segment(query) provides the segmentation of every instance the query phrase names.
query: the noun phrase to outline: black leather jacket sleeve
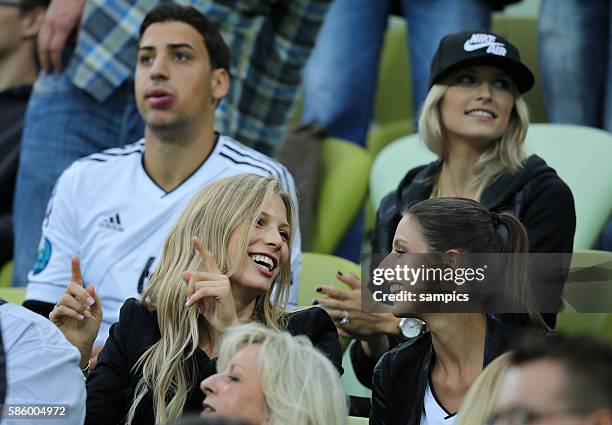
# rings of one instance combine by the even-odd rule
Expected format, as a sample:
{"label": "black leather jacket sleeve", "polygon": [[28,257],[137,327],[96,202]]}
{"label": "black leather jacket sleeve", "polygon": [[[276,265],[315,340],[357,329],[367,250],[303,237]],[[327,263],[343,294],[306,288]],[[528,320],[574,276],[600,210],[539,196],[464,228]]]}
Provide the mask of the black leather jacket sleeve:
{"label": "black leather jacket sleeve", "polygon": [[385,368],[384,365],[386,361],[386,356],[384,354],[375,367],[372,382],[372,405],[370,410],[369,423],[371,425],[387,425],[386,415],[387,411],[386,406],[386,398],[383,384],[384,380],[383,376]]}
{"label": "black leather jacket sleeve", "polygon": [[87,407],[85,425],[99,425],[123,423],[128,407],[128,402],[131,398],[128,394],[130,383],[130,369],[128,357],[128,342],[130,326],[133,322],[134,300],[129,298],[121,308],[119,322],[111,326],[109,336],[102,351],[99,355],[97,365],[87,380]]}

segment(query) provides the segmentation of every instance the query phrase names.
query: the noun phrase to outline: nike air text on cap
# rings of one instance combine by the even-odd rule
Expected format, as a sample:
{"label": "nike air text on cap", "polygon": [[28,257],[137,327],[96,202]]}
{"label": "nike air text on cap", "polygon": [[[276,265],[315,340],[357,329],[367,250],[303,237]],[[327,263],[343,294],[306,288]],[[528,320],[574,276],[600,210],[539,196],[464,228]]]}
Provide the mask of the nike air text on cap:
{"label": "nike air text on cap", "polygon": [[534,76],[528,67],[521,62],[518,49],[506,39],[496,34],[475,30],[449,34],[442,38],[431,62],[429,88],[434,84],[440,82],[453,71],[473,65],[486,65],[496,67],[507,73],[516,85],[520,93],[524,93],[530,90],[534,84]]}

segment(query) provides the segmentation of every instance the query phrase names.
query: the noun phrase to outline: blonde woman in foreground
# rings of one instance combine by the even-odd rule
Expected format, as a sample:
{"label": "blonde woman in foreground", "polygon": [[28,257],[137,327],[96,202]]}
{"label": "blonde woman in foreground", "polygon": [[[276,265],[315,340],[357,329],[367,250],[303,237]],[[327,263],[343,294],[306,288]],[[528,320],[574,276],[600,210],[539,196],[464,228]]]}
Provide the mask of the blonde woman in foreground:
{"label": "blonde woman in foreground", "polygon": [[338,374],[331,362],[304,337],[293,338],[289,333],[275,331],[255,323],[232,327],[224,336],[220,347],[218,365],[219,373],[202,381],[201,388],[206,395],[203,405],[203,416],[225,416],[238,418],[254,425],[341,425],[347,423],[347,400]]}
{"label": "blonde woman in foreground", "polygon": [[[168,235],[159,263],[141,300],[129,299],[123,304],[118,323],[114,324],[94,370],[88,378],[86,424],[166,425],[175,422],[184,412],[200,410],[204,396],[198,387],[202,380],[215,373],[219,340],[230,325],[254,321],[274,330],[286,330],[293,335],[305,335],[341,370],[341,350],[333,322],[323,309],[317,308],[288,313],[285,309],[290,283],[290,249],[296,220],[289,196],[281,190],[278,180],[249,174],[219,180],[205,187],[192,199]],[[73,258],[73,274],[66,292],[49,316],[58,325],[70,342],[81,350],[81,367],[86,367],[101,322],[102,310],[93,285],[84,288],[77,259]]]}
{"label": "blonde woman in foreground", "polygon": [[492,412],[495,405],[495,402],[505,376],[509,368],[511,352],[507,352],[498,357],[488,365],[474,382],[468,391],[459,409],[457,419],[454,425],[484,425],[486,420]]}

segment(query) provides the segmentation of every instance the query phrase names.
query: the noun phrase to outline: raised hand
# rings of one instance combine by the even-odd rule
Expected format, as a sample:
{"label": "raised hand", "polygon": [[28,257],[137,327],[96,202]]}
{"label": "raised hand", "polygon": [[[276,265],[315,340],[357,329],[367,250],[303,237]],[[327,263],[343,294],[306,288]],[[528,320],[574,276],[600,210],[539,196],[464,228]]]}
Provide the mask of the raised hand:
{"label": "raised hand", "polygon": [[228,276],[222,274],[214,257],[196,237],[192,237],[192,244],[201,257],[206,267],[207,272],[195,271],[187,271],[183,273],[183,278],[187,285],[187,298],[186,307],[190,308],[194,305],[198,306],[200,312],[213,327],[217,332],[221,333],[228,327],[239,322],[234,299],[231,290],[230,282]]}
{"label": "raised hand", "polygon": [[81,353],[81,368],[85,367],[89,360],[94,342],[99,330],[103,314],[101,303],[95,291],[94,286],[90,284],[87,288],[83,287],[83,279],[80,268],[80,263],[78,257],[71,257],[71,278],[64,294],[57,302],[49,317],[61,330],[69,342],[79,349]]}

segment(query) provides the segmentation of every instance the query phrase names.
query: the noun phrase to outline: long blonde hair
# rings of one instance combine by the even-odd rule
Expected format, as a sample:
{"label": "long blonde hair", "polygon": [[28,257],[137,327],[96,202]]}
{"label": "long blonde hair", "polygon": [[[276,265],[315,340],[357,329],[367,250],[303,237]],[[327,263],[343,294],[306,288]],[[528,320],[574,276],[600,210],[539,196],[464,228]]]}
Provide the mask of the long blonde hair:
{"label": "long blonde hair", "polygon": [[[128,412],[126,424],[130,425],[136,414],[138,406],[147,395],[152,395],[156,424],[171,423],[180,417],[192,382],[196,379],[197,369],[195,353],[198,347],[200,331],[209,337],[211,345],[216,347],[219,337],[199,313],[197,308],[185,309],[186,285],[182,277],[183,271],[206,271],[206,267],[190,241],[196,235],[214,256],[222,273],[231,276],[244,258],[229,258],[228,243],[231,233],[245,222],[251,225],[239,238],[239,252],[246,256],[249,237],[264,206],[275,195],[281,196],[287,211],[287,220],[291,229],[287,244],[291,258],[291,240],[295,231],[294,208],[289,196],[281,190],[280,184],[277,180],[252,174],[244,174],[219,180],[208,185],[193,197],[170,232],[165,242],[160,260],[142,297],[143,303],[151,310],[156,310],[161,338],[143,354],[133,368],[133,374],[142,367],[142,375],[136,387],[133,401]],[[257,297],[253,318],[274,329],[284,328],[284,308],[288,300],[291,275],[289,260],[281,268],[277,277],[265,295]]]}
{"label": "long blonde hair", "polygon": [[262,389],[270,415],[265,425],[346,425],[348,415],[348,405],[338,371],[326,357],[314,347],[306,336],[292,336],[286,332],[273,331],[257,323],[251,323],[232,327],[224,334],[220,347],[217,370],[222,371],[226,369],[231,358],[248,345],[259,344],[258,369],[260,373]]}
{"label": "long blonde hair", "polygon": [[[473,186],[477,189],[477,193],[481,193],[488,184],[496,177],[505,172],[514,173],[520,169],[526,157],[523,147],[529,123],[529,115],[527,105],[523,98],[519,95],[515,95],[514,107],[512,111],[507,129],[500,139],[491,144],[489,148],[481,155],[473,170],[475,175]],[[440,110],[440,102],[449,86],[444,84],[434,84],[429,91],[420,114],[419,129],[421,137],[430,151],[437,155],[440,159],[444,160],[448,154],[444,128]]]}
{"label": "long blonde hair", "polygon": [[487,366],[470,387],[460,406],[458,416],[455,425],[484,425],[485,421],[492,411],[502,383],[510,366],[510,359],[511,353],[507,352],[499,356]]}

